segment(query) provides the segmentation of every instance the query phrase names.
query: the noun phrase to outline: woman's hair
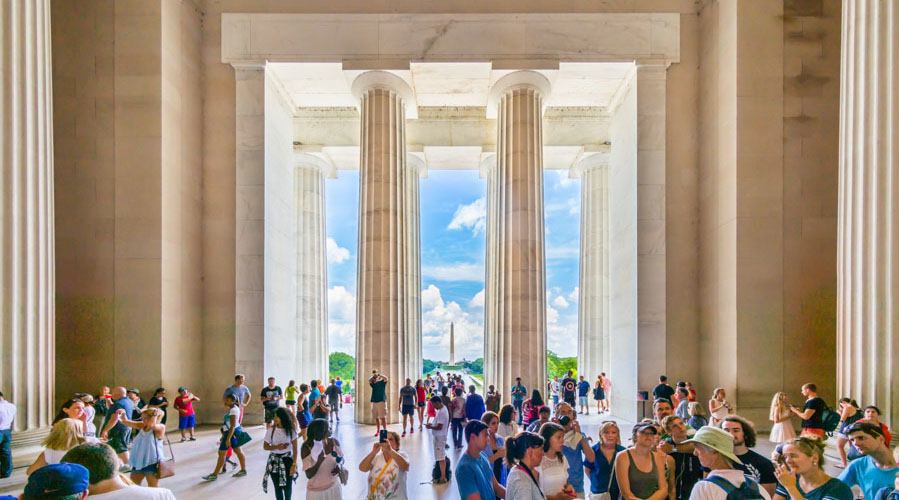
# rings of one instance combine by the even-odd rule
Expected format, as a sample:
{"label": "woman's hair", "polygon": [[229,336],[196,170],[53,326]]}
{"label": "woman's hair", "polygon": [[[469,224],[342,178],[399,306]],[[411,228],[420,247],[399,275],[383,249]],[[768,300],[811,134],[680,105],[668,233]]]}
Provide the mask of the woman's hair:
{"label": "woman's hair", "polygon": [[388,431],[388,438],[393,438],[397,444],[397,450],[399,450],[401,445],[401,439],[400,434],[394,431]]}
{"label": "woman's hair", "polygon": [[83,422],[79,420],[70,418],[65,418],[52,425],[49,435],[40,443],[46,448],[59,451],[66,451],[79,445],[84,443],[83,430]]}
{"label": "woman's hair", "polygon": [[507,404],[502,407],[500,411],[499,416],[500,423],[507,425],[511,423],[514,415],[514,408],[511,404]]}
{"label": "woman's hair", "polygon": [[60,410],[54,419],[52,424],[55,424],[60,421],[64,419],[68,418],[68,414],[63,410],[67,410],[76,403],[85,403],[79,398],[72,398],[63,403]]}
{"label": "woman's hair", "polygon": [[160,393],[165,392],[165,388],[159,387],[161,388],[157,388],[154,392],[154,397],[158,396]]}
{"label": "woman's hair", "polygon": [[228,405],[233,407],[236,403],[237,405],[237,400],[236,396],[232,394],[228,394],[224,398],[226,402],[230,401],[232,402]]}
{"label": "woman's hair", "polygon": [[491,411],[486,411],[481,417],[481,422],[488,425],[492,422],[494,418],[498,419],[499,417],[495,412]]}
{"label": "woman's hair", "polygon": [[327,419],[318,418],[312,420],[307,428],[307,436],[304,445],[312,446],[315,440],[323,440],[331,435]]}
{"label": "woman's hair", "polygon": [[847,403],[856,408],[857,409],[859,408],[859,404],[853,399],[845,397],[838,400],[839,403]]}
{"label": "woman's hair", "polygon": [[296,417],[284,407],[280,407],[275,410],[275,415],[279,420],[281,424],[281,427],[292,440],[297,433],[297,426]]}
{"label": "woman's hair", "polygon": [[305,393],[305,391],[309,390],[309,386],[307,384],[303,383],[304,384],[300,384],[299,388],[302,393]]}
{"label": "woman's hair", "polygon": [[782,414],[785,407],[784,401],[787,396],[785,392],[777,392],[774,396],[772,400],[769,412],[769,420],[773,421],[777,420],[775,419]]}
{"label": "woman's hair", "polygon": [[704,416],[704,411],[702,405],[696,402],[689,402],[688,405],[688,414],[691,416]]}
{"label": "woman's hair", "polygon": [[532,393],[531,402],[532,407],[539,406],[544,406],[544,402],[540,393],[538,389],[533,389]]}
{"label": "woman's hair", "polygon": [[537,434],[525,431],[519,433],[515,436],[508,437],[505,441],[506,455],[506,461],[507,467],[511,469],[512,467],[523,459],[528,449],[540,447],[545,447],[545,442],[544,438]]}
{"label": "woman's hair", "polygon": [[881,410],[877,407],[872,405],[870,405],[866,407],[865,410],[866,411],[869,409],[873,409],[878,415],[878,416],[882,415],[882,414]]}
{"label": "woman's hair", "polygon": [[724,391],[724,388],[720,387],[716,388],[715,388],[713,392],[712,398],[715,399],[717,398],[719,392]]}
{"label": "woman's hair", "polygon": [[151,423],[154,425],[158,424],[161,419],[163,415],[163,411],[155,407],[144,407],[140,412],[142,419],[144,415],[152,414],[153,419]]}
{"label": "woman's hair", "polygon": [[[544,439],[543,447],[545,452],[549,451],[551,437],[557,433],[564,433],[565,432],[564,428],[560,425],[554,422],[547,422],[540,427],[539,434]],[[559,457],[557,458],[562,458],[561,452],[558,453]]]}
{"label": "woman's hair", "polygon": [[415,383],[415,386],[416,388],[421,387],[423,386],[423,382],[422,379],[417,379]]}
{"label": "woman's hair", "polygon": [[784,443],[777,445],[771,455],[771,461],[777,466],[781,466],[785,465],[785,459],[783,455],[783,451]]}
{"label": "woman's hair", "polygon": [[809,457],[817,456],[818,460],[817,464],[818,468],[823,470],[825,444],[819,439],[804,436],[795,438],[785,444],[795,446],[800,452]]}
{"label": "woman's hair", "polygon": [[609,429],[613,427],[619,431],[619,438],[615,444],[620,444],[620,429],[617,423],[613,421],[606,421],[601,424],[599,428],[599,441],[602,445],[603,441],[603,434]]}
{"label": "woman's hair", "polygon": [[293,387],[295,384],[295,380],[291,379],[290,381],[289,379],[288,387]]}

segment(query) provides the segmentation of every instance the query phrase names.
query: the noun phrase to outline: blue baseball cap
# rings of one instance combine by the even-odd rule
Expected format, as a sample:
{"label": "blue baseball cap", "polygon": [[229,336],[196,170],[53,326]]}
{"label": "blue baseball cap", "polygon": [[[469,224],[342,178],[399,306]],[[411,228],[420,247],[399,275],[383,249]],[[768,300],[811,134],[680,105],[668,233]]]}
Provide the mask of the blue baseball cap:
{"label": "blue baseball cap", "polygon": [[89,472],[83,465],[71,463],[60,463],[39,468],[29,476],[24,492],[24,499],[48,499],[59,498],[88,490],[89,482]]}

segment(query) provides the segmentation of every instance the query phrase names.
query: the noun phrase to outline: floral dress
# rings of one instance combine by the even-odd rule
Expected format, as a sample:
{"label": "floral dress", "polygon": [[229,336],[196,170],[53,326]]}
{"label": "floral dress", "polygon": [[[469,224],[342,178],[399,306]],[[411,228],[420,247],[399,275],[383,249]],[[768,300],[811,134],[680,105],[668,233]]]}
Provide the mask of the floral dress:
{"label": "floral dress", "polygon": [[[368,476],[366,495],[366,500],[403,500],[407,499],[406,487],[406,481],[407,471],[402,471],[395,460],[386,461],[383,453],[379,453],[374,459],[372,463],[372,468]],[[402,451],[396,451],[401,456],[408,462],[408,455]]]}

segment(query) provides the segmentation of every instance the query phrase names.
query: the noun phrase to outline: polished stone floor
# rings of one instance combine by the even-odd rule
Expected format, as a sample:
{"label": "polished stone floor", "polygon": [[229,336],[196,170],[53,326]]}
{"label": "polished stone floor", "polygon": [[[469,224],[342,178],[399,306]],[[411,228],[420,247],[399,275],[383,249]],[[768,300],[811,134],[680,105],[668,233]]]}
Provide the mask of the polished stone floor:
{"label": "polished stone floor", "polygon": [[[254,440],[245,446],[249,475],[241,478],[222,476],[216,481],[209,483],[202,481],[201,477],[211,472],[215,462],[219,432],[212,426],[199,429],[197,442],[177,443],[178,431],[170,433],[176,460],[176,475],[161,482],[161,486],[171,489],[180,500],[217,498],[228,499],[259,499],[267,497],[260,488],[267,452],[262,449],[263,426],[248,428]],[[430,432],[418,430],[416,425],[415,433],[405,436],[401,446],[410,456],[411,466],[408,477],[407,486],[410,499],[459,499],[455,479],[451,484],[436,486],[430,484],[433,461]],[[356,425],[350,420],[334,425],[335,436],[341,443],[350,471],[350,479],[343,491],[343,499],[363,499],[367,476],[358,470],[358,464],[371,448],[376,438],[373,426]],[[0,494],[19,494],[25,482],[24,467],[15,471],[13,477],[0,481]],[[579,416],[584,431],[596,442],[598,428],[602,421],[615,418],[592,414]],[[768,457],[773,446],[764,437],[760,437],[756,451]],[[305,499],[305,480],[301,473],[301,478],[297,481],[293,498]],[[629,440],[632,423],[619,421],[625,445]],[[457,451],[451,448],[448,453],[454,466],[463,450]],[[353,414],[351,405],[346,405],[343,413],[349,417]],[[401,431],[401,424],[389,426],[394,430]],[[274,497],[273,489],[270,484],[268,496]],[[828,473],[836,473],[831,466]]]}

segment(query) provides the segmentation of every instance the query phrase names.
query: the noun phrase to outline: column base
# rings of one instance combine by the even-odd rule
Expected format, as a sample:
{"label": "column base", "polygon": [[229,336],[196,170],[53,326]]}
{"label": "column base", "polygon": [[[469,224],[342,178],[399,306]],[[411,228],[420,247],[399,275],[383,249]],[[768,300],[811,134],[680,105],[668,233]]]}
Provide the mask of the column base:
{"label": "column base", "polygon": [[35,429],[12,433],[11,448],[14,468],[24,467],[31,464],[43,450],[41,443],[46,436],[50,434],[51,426]]}

